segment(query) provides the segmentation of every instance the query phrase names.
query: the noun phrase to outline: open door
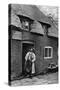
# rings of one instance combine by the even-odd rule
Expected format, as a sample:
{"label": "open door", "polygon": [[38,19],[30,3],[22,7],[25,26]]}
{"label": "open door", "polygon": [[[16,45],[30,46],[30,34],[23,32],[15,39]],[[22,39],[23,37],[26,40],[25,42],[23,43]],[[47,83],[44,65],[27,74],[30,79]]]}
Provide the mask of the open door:
{"label": "open door", "polygon": [[24,75],[25,71],[24,69],[25,65],[25,57],[27,53],[29,50],[29,49],[34,48],[34,43],[23,43],[22,46],[22,72]]}

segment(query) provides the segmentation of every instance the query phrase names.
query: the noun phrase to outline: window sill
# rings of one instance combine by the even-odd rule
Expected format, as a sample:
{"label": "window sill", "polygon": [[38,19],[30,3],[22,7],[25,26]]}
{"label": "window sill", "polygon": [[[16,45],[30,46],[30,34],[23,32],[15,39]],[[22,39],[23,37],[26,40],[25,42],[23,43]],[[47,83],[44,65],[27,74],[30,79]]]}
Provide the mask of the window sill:
{"label": "window sill", "polygon": [[44,59],[52,59],[52,57],[44,57]]}

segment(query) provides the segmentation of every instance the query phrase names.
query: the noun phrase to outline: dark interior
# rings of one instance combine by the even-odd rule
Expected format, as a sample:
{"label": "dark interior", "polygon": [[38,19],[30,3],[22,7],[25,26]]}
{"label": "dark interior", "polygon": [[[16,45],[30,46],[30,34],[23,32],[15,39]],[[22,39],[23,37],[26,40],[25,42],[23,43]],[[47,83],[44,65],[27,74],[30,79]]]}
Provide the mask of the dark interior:
{"label": "dark interior", "polygon": [[24,68],[25,64],[25,57],[27,53],[28,52],[30,51],[28,50],[34,47],[34,44],[28,43],[23,43],[22,48],[22,71],[23,75],[25,72]]}

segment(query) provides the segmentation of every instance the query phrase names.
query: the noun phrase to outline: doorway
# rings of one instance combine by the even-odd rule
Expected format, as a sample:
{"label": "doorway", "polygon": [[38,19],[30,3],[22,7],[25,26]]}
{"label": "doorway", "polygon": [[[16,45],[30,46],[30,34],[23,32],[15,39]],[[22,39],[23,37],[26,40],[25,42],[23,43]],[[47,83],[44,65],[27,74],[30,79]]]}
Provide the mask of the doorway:
{"label": "doorway", "polygon": [[34,43],[25,43],[25,41],[22,45],[22,73],[25,74],[25,68],[24,70],[25,64],[25,57],[27,53],[28,51],[29,53],[29,49],[34,48]]}

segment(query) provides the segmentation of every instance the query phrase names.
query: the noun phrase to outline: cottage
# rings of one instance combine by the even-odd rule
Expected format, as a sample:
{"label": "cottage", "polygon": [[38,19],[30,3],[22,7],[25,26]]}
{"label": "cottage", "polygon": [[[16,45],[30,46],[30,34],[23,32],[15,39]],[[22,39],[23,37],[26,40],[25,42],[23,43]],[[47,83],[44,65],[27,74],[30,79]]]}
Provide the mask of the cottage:
{"label": "cottage", "polygon": [[14,79],[15,76],[17,80],[17,77],[22,73],[24,73],[24,66],[25,60],[25,56],[27,52],[31,47],[34,48],[35,48],[36,60],[35,64],[36,68],[36,74],[39,74],[40,73],[47,68],[50,63],[54,63],[55,65],[58,64],[58,35],[57,31],[58,32],[54,25],[52,24],[50,19],[43,14],[35,5],[25,5],[11,4],[13,5],[9,5],[9,62],[10,64],[11,62],[11,66],[9,63],[9,76],[11,74],[10,80]]}

